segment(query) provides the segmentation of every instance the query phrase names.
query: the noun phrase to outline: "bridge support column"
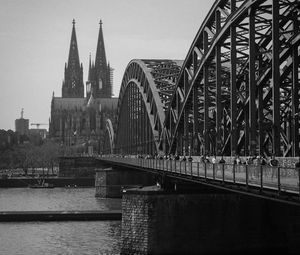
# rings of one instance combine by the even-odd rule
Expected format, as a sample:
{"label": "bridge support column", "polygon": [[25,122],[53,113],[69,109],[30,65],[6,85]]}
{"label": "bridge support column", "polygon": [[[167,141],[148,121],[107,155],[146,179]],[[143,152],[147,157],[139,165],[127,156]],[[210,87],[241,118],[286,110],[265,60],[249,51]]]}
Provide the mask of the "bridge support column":
{"label": "bridge support column", "polygon": [[167,193],[154,186],[140,189],[131,189],[123,193],[122,210],[121,254],[246,254],[253,254],[263,252],[270,253],[275,252],[295,252],[299,250],[297,239],[300,235],[299,208],[297,207],[292,209],[287,205],[278,204],[277,202],[231,194],[185,194]]}
{"label": "bridge support column", "polygon": [[122,194],[122,188],[129,188],[140,187],[153,184],[155,179],[151,174],[140,171],[115,168],[96,168],[95,187],[96,191],[95,192],[95,197],[108,198],[121,198]]}

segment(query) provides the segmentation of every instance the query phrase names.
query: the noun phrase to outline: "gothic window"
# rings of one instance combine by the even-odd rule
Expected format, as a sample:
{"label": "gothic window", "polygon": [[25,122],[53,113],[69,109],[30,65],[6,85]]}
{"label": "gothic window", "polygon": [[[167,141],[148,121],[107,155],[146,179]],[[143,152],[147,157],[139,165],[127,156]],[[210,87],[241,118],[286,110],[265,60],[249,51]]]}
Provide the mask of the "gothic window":
{"label": "gothic window", "polygon": [[72,88],[75,88],[76,83],[75,80],[72,80]]}
{"label": "gothic window", "polygon": [[90,112],[90,117],[89,115],[90,119],[90,130],[95,130],[96,128],[96,113],[94,109],[91,109]]}

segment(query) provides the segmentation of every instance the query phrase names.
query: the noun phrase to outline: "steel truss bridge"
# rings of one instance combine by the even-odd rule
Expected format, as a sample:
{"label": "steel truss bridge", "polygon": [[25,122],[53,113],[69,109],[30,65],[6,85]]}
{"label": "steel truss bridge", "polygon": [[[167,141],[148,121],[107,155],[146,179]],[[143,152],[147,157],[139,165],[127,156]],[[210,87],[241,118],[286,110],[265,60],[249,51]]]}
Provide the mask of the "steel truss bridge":
{"label": "steel truss bridge", "polygon": [[300,88],[300,0],[216,0],[203,22],[193,41],[184,61],[160,59],[150,60],[140,59],[132,60],[126,68],[122,82],[119,97],[117,119],[116,125],[106,125],[109,143],[106,153],[123,155],[152,154],[206,155],[225,156],[252,156],[257,155],[283,157],[300,157],[299,93]]}
{"label": "steel truss bridge", "polygon": [[152,154],[156,152],[185,154],[190,150],[192,154],[223,155],[254,155],[299,156],[299,103],[300,7],[299,0],[217,0],[210,9],[195,38],[184,61],[160,60],[132,60],[126,68],[120,90],[116,128],[107,132],[115,135],[110,150],[116,153],[141,153]]}

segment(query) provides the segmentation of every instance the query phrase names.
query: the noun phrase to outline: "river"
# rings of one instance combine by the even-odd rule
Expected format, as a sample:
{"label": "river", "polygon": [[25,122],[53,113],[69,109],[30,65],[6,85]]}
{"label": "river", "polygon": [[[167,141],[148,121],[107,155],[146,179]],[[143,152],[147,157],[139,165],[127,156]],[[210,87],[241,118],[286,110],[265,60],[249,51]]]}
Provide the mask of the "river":
{"label": "river", "polygon": [[[30,255],[41,254],[45,255],[64,254],[72,254],[76,255],[87,254],[119,254],[120,248],[121,221],[66,221],[62,222],[14,222],[0,223],[0,255]],[[108,210],[121,209],[121,199],[107,199],[95,198],[95,188],[78,188],[70,189],[64,188],[42,189],[18,188],[0,189],[0,211],[36,211],[79,210]]]}

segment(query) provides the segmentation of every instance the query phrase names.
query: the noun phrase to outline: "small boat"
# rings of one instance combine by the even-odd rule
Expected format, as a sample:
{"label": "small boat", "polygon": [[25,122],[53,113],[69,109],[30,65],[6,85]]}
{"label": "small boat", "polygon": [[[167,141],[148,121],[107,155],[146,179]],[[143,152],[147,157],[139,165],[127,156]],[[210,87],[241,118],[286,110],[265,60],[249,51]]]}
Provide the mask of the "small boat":
{"label": "small boat", "polygon": [[73,184],[69,185],[65,185],[65,188],[77,188],[77,185],[76,184]]}
{"label": "small boat", "polygon": [[37,184],[29,185],[30,188],[54,188],[54,185],[50,183],[45,182],[45,180],[41,181],[37,181],[39,182]]}
{"label": "small boat", "polygon": [[29,185],[30,188],[54,188],[54,185],[49,183],[44,183],[43,185],[37,184]]}

